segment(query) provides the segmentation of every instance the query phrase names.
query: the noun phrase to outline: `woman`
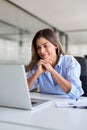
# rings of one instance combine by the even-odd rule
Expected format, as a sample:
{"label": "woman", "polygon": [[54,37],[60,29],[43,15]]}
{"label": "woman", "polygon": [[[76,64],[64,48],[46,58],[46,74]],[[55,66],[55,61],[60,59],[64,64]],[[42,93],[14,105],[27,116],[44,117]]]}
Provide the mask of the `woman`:
{"label": "woman", "polygon": [[81,82],[79,78],[80,76],[80,66],[76,59],[73,56],[67,55],[64,53],[60,43],[55,33],[50,29],[44,29],[37,32],[32,41],[32,57],[31,61],[27,67],[28,74],[27,75],[28,85],[30,90],[34,89],[36,86],[40,86],[39,87],[40,92],[44,93],[55,94],[59,94],[71,97],[72,98],[78,98],[84,93],[82,88],[81,86]]}

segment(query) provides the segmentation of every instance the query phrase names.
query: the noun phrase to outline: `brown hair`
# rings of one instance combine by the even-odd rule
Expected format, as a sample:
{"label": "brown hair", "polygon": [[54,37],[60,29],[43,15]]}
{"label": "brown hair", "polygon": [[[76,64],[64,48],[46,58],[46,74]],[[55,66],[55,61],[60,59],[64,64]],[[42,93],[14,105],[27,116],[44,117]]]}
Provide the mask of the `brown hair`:
{"label": "brown hair", "polygon": [[34,66],[35,63],[39,60],[40,60],[40,58],[37,52],[36,45],[37,39],[41,38],[42,37],[43,37],[53,44],[57,46],[57,48],[56,52],[59,57],[61,53],[62,54],[64,55],[65,53],[62,48],[61,45],[61,44],[56,35],[55,32],[48,28],[46,29],[44,29],[37,32],[34,37],[32,41],[32,46],[31,50],[32,54],[31,60],[29,64],[29,65],[26,66],[26,71],[27,71],[31,70]]}

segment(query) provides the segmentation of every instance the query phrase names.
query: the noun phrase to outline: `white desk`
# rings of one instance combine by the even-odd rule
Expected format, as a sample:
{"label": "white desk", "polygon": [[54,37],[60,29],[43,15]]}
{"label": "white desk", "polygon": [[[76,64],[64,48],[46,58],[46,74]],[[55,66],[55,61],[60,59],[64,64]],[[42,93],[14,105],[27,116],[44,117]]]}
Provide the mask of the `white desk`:
{"label": "white desk", "polygon": [[[24,130],[26,130],[30,128],[30,130],[63,130],[86,130],[87,128],[87,109],[83,109],[67,108],[57,108],[54,102],[56,101],[66,102],[66,100],[70,100],[70,99],[59,97],[61,96],[55,95],[50,95],[35,93],[31,93],[31,96],[34,97],[48,99],[52,100],[53,102],[52,102],[47,105],[42,107],[35,110],[30,111],[28,110],[21,110],[17,109],[5,108],[1,107],[0,110],[0,129],[3,128],[5,128],[5,126],[9,128],[9,130],[12,129],[14,130],[14,128],[18,130],[20,128]],[[4,130],[6,129],[1,129]]]}
{"label": "white desk", "polygon": [[34,127],[26,125],[21,125],[9,123],[4,122],[0,122],[0,130],[45,130],[47,129],[36,127]]}

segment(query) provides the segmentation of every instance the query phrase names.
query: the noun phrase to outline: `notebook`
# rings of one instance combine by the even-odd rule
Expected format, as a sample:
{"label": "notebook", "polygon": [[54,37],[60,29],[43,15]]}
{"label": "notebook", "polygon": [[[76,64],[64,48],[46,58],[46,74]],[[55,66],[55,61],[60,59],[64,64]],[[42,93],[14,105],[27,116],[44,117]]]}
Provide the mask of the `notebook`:
{"label": "notebook", "polygon": [[28,86],[27,81],[24,65],[0,65],[0,106],[9,107],[14,108],[27,109],[31,110],[37,107],[39,107],[48,103],[49,101],[50,100],[38,99],[31,99],[31,98]]}

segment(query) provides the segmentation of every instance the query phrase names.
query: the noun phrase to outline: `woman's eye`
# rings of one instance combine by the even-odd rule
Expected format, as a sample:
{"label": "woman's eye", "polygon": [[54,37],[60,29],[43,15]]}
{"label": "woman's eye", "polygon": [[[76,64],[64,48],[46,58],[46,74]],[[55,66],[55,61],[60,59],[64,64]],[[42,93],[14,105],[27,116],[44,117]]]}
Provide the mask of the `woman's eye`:
{"label": "woman's eye", "polygon": [[46,46],[48,45],[44,45],[44,48],[48,47]]}

